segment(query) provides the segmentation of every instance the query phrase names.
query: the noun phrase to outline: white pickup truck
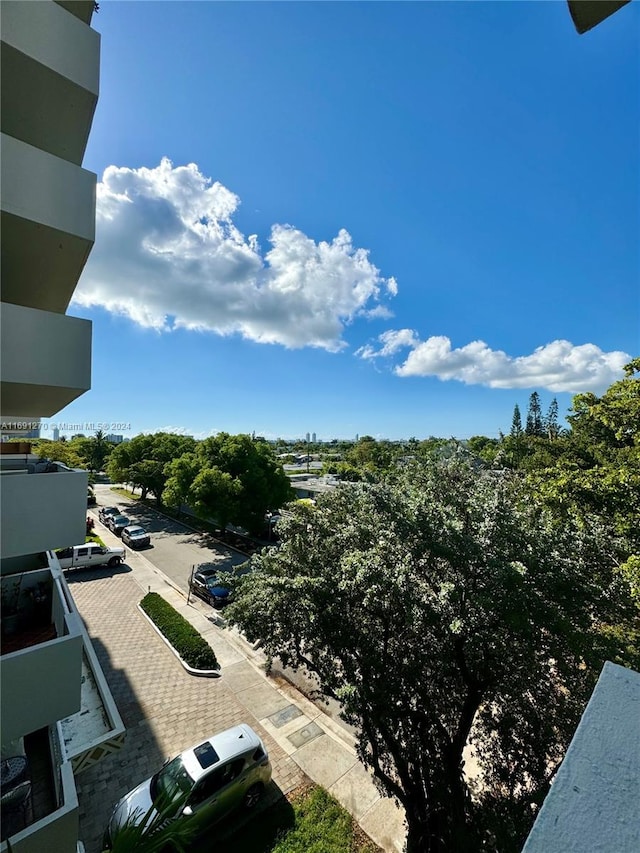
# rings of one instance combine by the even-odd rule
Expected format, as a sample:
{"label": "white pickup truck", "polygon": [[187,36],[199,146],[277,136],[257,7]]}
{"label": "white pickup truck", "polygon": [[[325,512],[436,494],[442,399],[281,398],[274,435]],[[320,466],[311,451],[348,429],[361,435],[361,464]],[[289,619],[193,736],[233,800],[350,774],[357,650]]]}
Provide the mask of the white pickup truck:
{"label": "white pickup truck", "polygon": [[62,569],[87,568],[107,565],[111,567],[119,565],[125,558],[125,549],[121,547],[103,547],[95,543],[88,543],[58,550],[56,554]]}

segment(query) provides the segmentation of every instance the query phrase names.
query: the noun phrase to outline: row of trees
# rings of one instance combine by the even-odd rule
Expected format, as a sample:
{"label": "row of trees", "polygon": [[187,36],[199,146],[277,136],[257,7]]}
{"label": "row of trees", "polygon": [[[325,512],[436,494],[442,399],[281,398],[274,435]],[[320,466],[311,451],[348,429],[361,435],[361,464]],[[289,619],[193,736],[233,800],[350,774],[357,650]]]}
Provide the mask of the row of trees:
{"label": "row of trees", "polygon": [[[602,397],[584,393],[574,398],[566,433],[513,435],[468,443],[462,454],[420,453],[410,468],[390,467],[377,481],[340,488],[320,499],[316,507],[298,505],[279,527],[281,544],[253,558],[253,572],[238,580],[235,601],[226,614],[253,639],[261,639],[267,655],[314,674],[320,694],[340,701],[343,717],[357,729],[359,756],[371,768],[383,792],[398,799],[407,814],[409,853],[443,853],[447,851],[519,851],[606,659],[638,668],[638,599],[640,583],[640,359]],[[514,460],[509,442],[525,441],[526,455]]]}
{"label": "row of trees", "polygon": [[113,481],[126,483],[141,489],[143,499],[150,493],[160,502],[179,511],[186,504],[203,518],[215,518],[223,532],[230,523],[247,529],[250,533],[259,534],[264,526],[264,517],[267,510],[279,508],[294,497],[289,482],[269,443],[246,435],[232,435],[225,433],[199,441],[187,436],[164,433],[137,436],[115,448],[110,457],[107,472]]}

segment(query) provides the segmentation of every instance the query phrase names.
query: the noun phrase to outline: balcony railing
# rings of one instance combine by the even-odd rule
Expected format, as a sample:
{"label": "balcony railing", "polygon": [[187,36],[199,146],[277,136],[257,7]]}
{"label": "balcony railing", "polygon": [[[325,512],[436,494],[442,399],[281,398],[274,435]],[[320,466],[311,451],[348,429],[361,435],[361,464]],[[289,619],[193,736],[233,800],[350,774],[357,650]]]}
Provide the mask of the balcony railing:
{"label": "balcony railing", "polygon": [[[80,167],[2,132],[2,160],[0,166],[2,185],[1,207],[3,236],[0,259],[2,267],[3,302],[64,314],[67,308],[95,238],[95,207],[96,175]],[[39,351],[26,340],[18,349],[19,353],[29,352],[28,364]],[[14,409],[6,414],[36,414],[26,409]]]}
{"label": "balcony railing", "polygon": [[81,165],[98,96],[99,81],[100,37],[98,33],[56,4],[51,2],[29,3],[6,0],[2,5],[2,76],[12,84],[2,86],[1,100],[3,132],[57,156]]}
{"label": "balcony railing", "polygon": [[57,853],[76,853],[78,833],[78,800],[71,763],[65,760],[60,727],[55,725],[35,732],[24,739],[23,748],[28,764],[28,773],[31,783],[31,793],[24,809],[2,821],[2,841],[0,853],[41,853],[48,850]]}
{"label": "balcony railing", "polygon": [[31,442],[8,441],[4,441],[0,443],[0,455],[7,456],[22,456],[26,457],[30,455],[31,451]]}
{"label": "balcony railing", "polygon": [[80,710],[83,637],[80,616],[68,607],[59,583],[49,569],[2,576],[2,629],[3,633],[0,700],[2,743],[13,742],[28,733],[52,724]]}
{"label": "balcony railing", "polygon": [[68,469],[50,471],[47,464],[17,458],[5,457],[0,459],[2,502],[0,509],[0,521],[3,533],[0,543],[0,555],[4,559],[82,543],[85,539],[88,477],[87,472]]}
{"label": "balcony railing", "polygon": [[[65,315],[3,302],[0,324],[1,337],[0,348],[0,372],[2,400],[2,421],[10,428],[13,423],[38,423],[40,417],[51,417],[91,387],[91,351],[92,325],[89,321]],[[6,236],[3,232],[3,252]],[[31,250],[36,253],[38,248],[34,245]],[[21,414],[26,420],[16,420]],[[5,294],[3,269],[3,298]],[[27,351],[30,357],[23,357]]]}
{"label": "balcony railing", "polygon": [[[56,637],[8,653],[2,657],[2,746],[22,744],[30,762],[33,786],[32,800],[18,825],[7,828],[12,853],[39,853],[50,850],[60,853],[75,853],[78,834],[78,808],[74,775],[121,747],[125,736],[125,729],[92,645],[54,553],[47,552],[48,569],[2,577],[6,601],[18,581],[24,618],[29,615],[29,607],[33,602],[30,590],[47,593],[39,603],[43,607],[42,621],[54,626]],[[70,684],[77,698],[71,712],[61,713],[53,707],[64,691],[65,667],[77,668]],[[37,749],[35,741],[44,727],[49,732],[50,760],[39,739]],[[64,654],[53,660],[51,656],[53,650],[71,639],[74,644],[64,646]],[[38,707],[48,719],[46,723],[36,721],[32,705]],[[0,853],[10,849],[3,840]],[[53,780],[53,792],[47,780]]]}

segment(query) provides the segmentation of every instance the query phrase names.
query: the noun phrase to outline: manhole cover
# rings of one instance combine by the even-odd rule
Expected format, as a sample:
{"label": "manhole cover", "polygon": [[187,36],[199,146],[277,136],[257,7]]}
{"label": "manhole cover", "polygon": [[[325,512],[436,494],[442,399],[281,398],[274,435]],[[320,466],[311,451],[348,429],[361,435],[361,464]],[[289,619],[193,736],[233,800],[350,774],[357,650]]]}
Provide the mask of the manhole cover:
{"label": "manhole cover", "polygon": [[291,735],[287,737],[293,745],[298,748],[319,736],[323,734],[323,730],[313,721],[306,726]]}
{"label": "manhole cover", "polygon": [[291,720],[303,715],[299,708],[292,704],[268,717],[270,721],[275,727],[280,728]]}

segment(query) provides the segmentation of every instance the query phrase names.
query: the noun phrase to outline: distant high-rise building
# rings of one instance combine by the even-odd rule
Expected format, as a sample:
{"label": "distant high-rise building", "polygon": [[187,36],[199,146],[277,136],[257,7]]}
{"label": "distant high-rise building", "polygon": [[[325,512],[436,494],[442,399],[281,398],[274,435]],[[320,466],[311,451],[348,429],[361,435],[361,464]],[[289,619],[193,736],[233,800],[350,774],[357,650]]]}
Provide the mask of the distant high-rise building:
{"label": "distant high-rise building", "polygon": [[355,437],[355,441],[358,442],[359,440],[359,434],[356,434]]}
{"label": "distant high-rise building", "polygon": [[316,444],[316,434],[314,431],[312,434],[312,443]]}
{"label": "distant high-rise building", "polygon": [[105,437],[107,441],[118,444],[123,442],[124,438],[124,436],[123,435],[113,434],[109,434],[105,436]]}
{"label": "distant high-rise building", "polygon": [[24,438],[27,439],[39,439],[40,437],[40,430],[39,428],[37,429],[29,430],[28,432],[24,433]]}
{"label": "distant high-rise building", "polygon": [[310,434],[308,431],[306,434],[306,442],[309,443],[310,439]]}
{"label": "distant high-rise building", "polygon": [[53,441],[59,441],[60,435],[60,433],[59,428],[55,427],[52,431],[52,437]]}

